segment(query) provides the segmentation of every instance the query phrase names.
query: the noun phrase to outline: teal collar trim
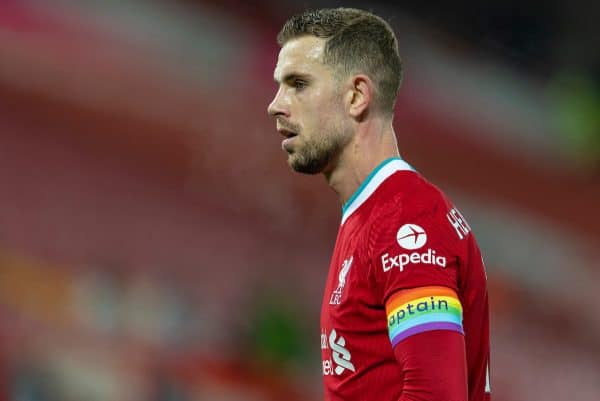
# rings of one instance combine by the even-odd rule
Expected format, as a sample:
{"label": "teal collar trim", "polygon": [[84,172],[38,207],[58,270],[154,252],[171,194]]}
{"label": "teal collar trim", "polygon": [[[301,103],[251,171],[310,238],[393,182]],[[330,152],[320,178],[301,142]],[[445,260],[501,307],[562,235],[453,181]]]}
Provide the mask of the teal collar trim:
{"label": "teal collar trim", "polygon": [[342,207],[342,224],[358,207],[364,203],[379,186],[384,181],[395,172],[404,170],[415,171],[413,167],[400,158],[394,157],[385,160],[376,167],[366,178],[355,192]]}

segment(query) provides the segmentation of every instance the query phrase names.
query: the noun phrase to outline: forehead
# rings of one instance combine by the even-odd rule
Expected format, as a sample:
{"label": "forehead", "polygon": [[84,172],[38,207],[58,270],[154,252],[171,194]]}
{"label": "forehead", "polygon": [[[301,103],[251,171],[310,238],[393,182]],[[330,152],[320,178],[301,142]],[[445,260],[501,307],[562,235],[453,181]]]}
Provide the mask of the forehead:
{"label": "forehead", "polygon": [[275,81],[281,81],[287,75],[291,73],[302,73],[306,74],[317,73],[326,69],[322,61],[326,40],[312,36],[303,36],[301,37],[292,39],[287,42],[280,50],[277,63],[274,74]]}

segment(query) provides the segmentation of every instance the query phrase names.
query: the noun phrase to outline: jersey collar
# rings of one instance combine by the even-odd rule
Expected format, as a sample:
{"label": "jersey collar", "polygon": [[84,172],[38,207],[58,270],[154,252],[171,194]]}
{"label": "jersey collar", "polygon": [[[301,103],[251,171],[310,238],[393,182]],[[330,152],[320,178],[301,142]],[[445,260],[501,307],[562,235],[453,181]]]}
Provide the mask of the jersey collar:
{"label": "jersey collar", "polygon": [[415,171],[413,167],[400,158],[395,157],[395,158],[386,159],[373,170],[361,184],[359,187],[343,206],[342,211],[342,225],[375,191],[385,180],[397,171]]}

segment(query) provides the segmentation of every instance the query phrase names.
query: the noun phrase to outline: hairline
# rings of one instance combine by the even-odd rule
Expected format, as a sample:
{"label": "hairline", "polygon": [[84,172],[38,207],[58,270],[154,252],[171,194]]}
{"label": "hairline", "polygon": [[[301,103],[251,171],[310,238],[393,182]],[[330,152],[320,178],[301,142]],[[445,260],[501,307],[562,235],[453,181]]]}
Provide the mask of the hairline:
{"label": "hairline", "polygon": [[[382,82],[390,82],[388,81],[381,81],[382,77],[377,74],[368,67],[360,63],[347,62],[347,57],[335,54],[331,54],[330,42],[334,40],[341,31],[333,31],[331,34],[326,31],[319,30],[311,31],[306,30],[302,32],[290,30],[286,35],[282,35],[287,25],[293,18],[289,19],[279,33],[277,38],[277,42],[282,48],[290,42],[305,37],[313,37],[324,41],[324,47],[318,61],[330,71],[334,79],[339,83],[350,77],[361,75],[365,76],[372,82],[373,100],[373,110],[388,116],[393,117],[395,110],[394,106],[397,100],[398,90],[402,81],[402,61],[398,54],[397,43],[397,39],[393,30],[390,25],[386,20],[379,16],[370,12],[358,9],[341,7],[336,9],[324,9],[315,11],[333,11],[345,9],[347,11],[355,11],[362,15],[357,15],[349,20],[347,27],[365,18],[374,19],[390,34],[396,48],[395,51],[399,63],[398,67],[399,73],[393,98],[389,92],[389,86],[382,88]],[[388,64],[383,64],[387,68]]]}
{"label": "hairline", "polygon": [[[325,58],[327,50],[327,44],[334,36],[325,37],[306,32],[290,37],[284,42],[280,43],[280,50],[289,43],[306,37],[311,37],[325,41],[324,44],[323,50],[319,58],[316,60],[331,71],[332,75],[337,82],[340,82],[344,79],[350,76],[359,74],[367,76],[370,80],[374,82],[374,78],[366,71],[362,71],[355,69],[346,72],[342,63],[329,63],[325,62]],[[296,71],[294,74],[299,76],[304,75],[309,75],[309,73],[300,73]]]}
{"label": "hairline", "polygon": [[[325,62],[325,57],[327,49],[327,45],[329,41],[334,36],[326,37],[318,36],[311,33],[303,33],[290,37],[284,42],[280,44],[280,49],[282,49],[289,43],[293,41],[308,37],[319,39],[324,41],[323,50],[318,58],[315,58],[319,63],[330,70],[334,78],[339,81],[355,73],[365,74],[371,78],[367,72],[344,72],[340,63],[333,64]],[[315,75],[307,72],[302,72],[295,70],[285,75],[293,75],[300,76],[309,75]],[[284,81],[285,77],[282,77],[282,81]],[[274,82],[278,82],[276,78]],[[347,76],[341,76],[345,74]]]}

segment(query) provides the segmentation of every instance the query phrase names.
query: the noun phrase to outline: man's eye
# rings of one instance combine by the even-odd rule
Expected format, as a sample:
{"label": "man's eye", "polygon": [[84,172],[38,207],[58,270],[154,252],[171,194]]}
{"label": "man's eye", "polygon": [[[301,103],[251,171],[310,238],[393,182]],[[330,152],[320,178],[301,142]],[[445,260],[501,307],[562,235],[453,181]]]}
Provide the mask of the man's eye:
{"label": "man's eye", "polygon": [[294,83],[294,87],[297,89],[303,89],[309,84],[305,81],[301,80],[295,80]]}

